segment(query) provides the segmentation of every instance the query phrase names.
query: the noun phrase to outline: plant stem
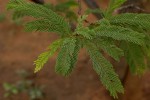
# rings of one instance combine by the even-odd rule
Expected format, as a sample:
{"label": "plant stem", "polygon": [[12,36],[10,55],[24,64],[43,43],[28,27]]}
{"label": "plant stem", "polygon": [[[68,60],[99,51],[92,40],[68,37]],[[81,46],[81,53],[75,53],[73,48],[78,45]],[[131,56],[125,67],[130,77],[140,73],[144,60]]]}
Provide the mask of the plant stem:
{"label": "plant stem", "polygon": [[78,11],[78,15],[81,15],[82,9],[82,7],[81,0],[78,0],[79,7]]}

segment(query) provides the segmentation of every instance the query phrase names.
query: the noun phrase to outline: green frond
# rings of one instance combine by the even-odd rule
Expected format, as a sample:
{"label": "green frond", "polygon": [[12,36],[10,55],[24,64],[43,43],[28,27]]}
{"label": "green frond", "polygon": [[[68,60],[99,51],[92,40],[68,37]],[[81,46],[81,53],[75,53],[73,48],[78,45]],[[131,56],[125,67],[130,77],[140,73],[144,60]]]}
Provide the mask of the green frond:
{"label": "green frond", "polygon": [[61,28],[58,28],[60,27],[56,25],[51,23],[52,22],[48,22],[50,21],[46,19],[40,19],[36,20],[29,22],[25,24],[25,29],[27,32],[36,31],[49,32],[55,32],[61,34],[62,33]]}
{"label": "green frond", "polygon": [[[67,22],[64,21],[66,20],[62,19],[64,18],[60,16],[51,10],[47,8],[42,5],[37,4],[33,3],[26,2],[23,0],[10,0],[10,2],[9,2],[7,7],[9,8],[7,9],[13,9],[15,13],[16,12],[20,12],[21,14],[21,16],[29,16],[40,19],[42,21],[43,19],[43,21],[47,20],[47,22],[51,25],[53,25],[57,27],[58,28],[59,26],[59,30],[62,30],[58,32],[60,33],[58,34],[62,35],[69,34],[70,30],[70,28]],[[57,30],[51,30],[51,32],[55,32]],[[44,30],[43,28],[42,32]]]}
{"label": "green frond", "polygon": [[106,17],[109,17],[113,12],[116,8],[120,7],[123,3],[127,1],[128,0],[110,0],[110,2],[108,8],[106,12]]}
{"label": "green frond", "polygon": [[145,43],[145,44],[142,48],[144,52],[144,55],[148,57],[149,60],[150,58],[150,35],[148,34],[146,34]]}
{"label": "green frond", "polygon": [[22,18],[24,15],[23,13],[16,11],[14,11],[13,14],[12,19],[15,20]]}
{"label": "green frond", "polygon": [[77,25],[77,29],[76,30],[83,28],[84,26],[83,22],[87,19],[88,15],[84,15],[80,16],[77,20],[78,24]]}
{"label": "green frond", "polygon": [[61,75],[65,76],[69,75],[72,71],[74,67],[77,60],[79,49],[80,51],[80,45],[77,39],[73,38],[69,38],[64,41],[60,51],[57,58],[56,63],[55,69],[57,73],[61,74]]}
{"label": "green frond", "polygon": [[121,45],[121,46],[125,53],[125,57],[129,65],[130,69],[131,72],[135,74],[139,74],[143,73],[146,69],[147,68],[146,65],[144,54],[142,49],[143,48],[139,46],[131,43],[129,44],[123,42]]}
{"label": "green frond", "polygon": [[55,9],[58,11],[62,11],[62,12],[67,10],[73,7],[77,7],[78,5],[78,3],[77,2],[73,0],[69,0],[69,1],[64,2],[56,5]]}
{"label": "green frond", "polygon": [[103,19],[97,21],[96,24],[102,26],[110,26],[111,25],[108,19],[103,18]]}
{"label": "green frond", "polygon": [[124,56],[124,54],[123,50],[117,47],[114,43],[114,42],[109,39],[100,39],[98,36],[98,38],[91,40],[95,43],[93,44],[96,44],[96,46],[106,52],[106,53],[117,61],[119,61],[122,56]]}
{"label": "green frond", "polygon": [[81,35],[82,36],[87,39],[92,39],[92,35],[94,35],[94,31],[89,29],[88,27],[79,27],[81,28],[77,28],[75,32],[75,34]]}
{"label": "green frond", "polygon": [[62,1],[61,1],[57,4],[55,5],[51,4],[47,4],[47,3],[43,5],[46,7],[54,11],[63,16],[65,16],[65,19],[70,22],[76,22],[77,20],[77,16],[73,9],[77,7],[78,7],[78,5],[76,1],[74,0],[68,0],[64,2]]}
{"label": "green frond", "polygon": [[148,31],[150,31],[150,14],[140,14],[126,13],[127,14],[123,14],[117,15],[109,19],[110,23],[114,25],[123,26],[129,28],[136,27],[136,30],[141,29]]}
{"label": "green frond", "polygon": [[109,37],[114,39],[115,40],[120,40],[120,41],[122,40],[134,43],[139,45],[143,45],[144,43],[144,39],[145,35],[141,33],[137,32],[127,28],[125,28],[118,26],[113,26],[109,25],[111,26],[107,26],[103,25],[105,26],[100,26],[94,29],[94,30],[96,34],[96,36],[105,37]]}
{"label": "green frond", "polygon": [[[79,50],[84,46],[87,50],[93,63],[93,68],[100,77],[102,83],[114,98],[117,98],[117,93],[123,93],[124,89],[118,76],[115,72],[112,65],[103,55],[100,50],[102,50],[110,56],[119,62],[120,57],[124,55],[130,67],[130,70],[134,73],[143,73],[147,66],[146,66],[149,62],[144,58],[150,58],[150,35],[145,33],[150,30],[150,14],[132,14],[130,13],[112,16],[113,11],[124,3],[127,0],[111,0],[108,8],[104,14],[104,18],[88,26],[84,25],[84,22],[89,15],[84,15],[79,17],[77,21],[77,26],[72,33],[69,23],[65,21],[65,19],[54,12],[57,11],[64,16],[68,17],[69,22],[72,22],[76,21],[76,17],[75,13],[71,10],[70,7],[77,4],[73,0],[56,5],[41,5],[24,1],[26,0],[10,0],[8,4],[8,9],[13,10],[13,19],[21,18],[25,16],[29,16],[34,18],[34,20],[25,24],[26,31],[54,32],[60,34],[62,38],[54,42],[49,46],[47,50],[38,56],[37,60],[34,61],[35,66],[35,73],[41,70],[50,57],[53,56],[56,51],[60,48],[56,62],[55,71],[61,75],[66,76],[70,74],[74,68],[77,61]],[[88,11],[97,13],[101,11],[94,11]],[[70,16],[74,16],[72,20]],[[52,9],[55,11],[50,10]]]}
{"label": "green frond", "polygon": [[93,67],[94,69],[100,77],[100,79],[102,83],[106,88],[107,89],[109,90],[111,95],[115,98],[117,98],[117,93],[123,93],[124,91],[123,87],[120,80],[114,70],[113,67],[110,62],[107,61],[100,52],[98,48],[94,45],[96,44],[91,43],[87,43],[89,44],[86,44],[86,49],[87,47],[88,52],[93,63]]}
{"label": "green frond", "polygon": [[82,36],[87,39],[92,39],[92,35],[94,35],[94,31],[89,29],[89,28],[84,26],[83,21],[87,19],[85,18],[89,17],[86,15],[82,15],[84,16],[80,16],[78,19],[78,24],[76,29],[74,33],[75,34],[81,35]]}
{"label": "green frond", "polygon": [[35,61],[34,62],[35,66],[36,65],[34,73],[35,71],[35,73],[41,70],[46,62],[47,62],[50,57],[53,56],[53,55],[56,51],[61,45],[63,41],[64,40],[60,39],[54,42],[49,46],[47,51],[39,55],[37,60]]}

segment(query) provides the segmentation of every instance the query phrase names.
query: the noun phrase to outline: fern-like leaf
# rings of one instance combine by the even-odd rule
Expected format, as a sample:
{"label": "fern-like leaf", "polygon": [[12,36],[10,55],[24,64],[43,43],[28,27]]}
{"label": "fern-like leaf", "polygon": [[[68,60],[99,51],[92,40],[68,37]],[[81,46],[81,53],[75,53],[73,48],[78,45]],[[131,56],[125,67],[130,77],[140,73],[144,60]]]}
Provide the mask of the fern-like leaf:
{"label": "fern-like leaf", "polygon": [[120,59],[124,54],[123,50],[117,47],[114,43],[112,43],[114,42],[109,39],[103,39],[98,38],[91,40],[95,42],[93,43],[97,45],[96,46],[106,52],[106,53],[117,61],[121,60]]}
{"label": "fern-like leaf", "polygon": [[109,90],[111,95],[115,98],[117,98],[117,93],[123,93],[124,90],[120,80],[114,70],[113,67],[110,62],[107,61],[100,52],[98,48],[94,45],[96,44],[91,43],[87,43],[86,46],[87,49],[91,59],[93,63],[93,67],[94,69],[100,77],[100,79],[102,83],[106,88],[107,89]]}
{"label": "fern-like leaf", "polygon": [[35,66],[36,65],[34,73],[35,71],[35,73],[41,70],[46,62],[47,62],[50,57],[53,56],[53,55],[56,51],[61,45],[62,43],[62,39],[60,39],[54,42],[49,46],[47,51],[39,55],[37,60],[35,61],[34,62]]}
{"label": "fern-like leaf", "polygon": [[106,15],[107,17],[112,14],[112,13],[116,8],[120,7],[123,3],[127,1],[128,0],[110,0],[109,6],[106,12]]}
{"label": "fern-like leaf", "polygon": [[[16,12],[19,13],[20,11],[22,17],[23,16],[30,16],[36,18],[38,18],[38,21],[41,20],[40,22],[43,22],[41,21],[45,22],[46,19],[48,24],[49,23],[50,25],[54,25],[57,29],[59,26],[59,32],[58,32],[60,35],[69,34],[70,30],[70,28],[67,22],[64,21],[66,20],[62,19],[64,18],[58,15],[54,12],[51,10],[47,8],[42,5],[37,4],[33,3],[30,3],[23,0],[10,0],[10,2],[8,4],[8,9],[12,9]],[[51,27],[50,33],[51,32],[56,32],[56,30],[54,27],[53,31]],[[35,30],[42,31],[45,30],[41,28],[41,30],[39,29],[37,29]],[[33,28],[36,24],[34,22],[32,24],[34,25]],[[37,27],[39,24],[38,22]]]}
{"label": "fern-like leaf", "polygon": [[74,67],[77,60],[79,49],[80,51],[80,45],[78,40],[74,38],[69,38],[65,40],[58,55],[55,68],[56,72],[64,76],[65,76],[69,75],[72,71]]}
{"label": "fern-like leaf", "polygon": [[137,31],[139,28],[147,31],[150,31],[150,14],[139,14],[125,13],[127,14],[123,14],[117,15],[109,19],[111,24],[115,25],[122,26],[129,28],[136,27]]}
{"label": "fern-like leaf", "polygon": [[121,48],[124,50],[125,54],[125,57],[129,65],[130,69],[131,72],[135,74],[139,74],[143,73],[146,69],[146,64],[144,54],[142,49],[143,48],[139,46],[131,43],[132,44],[128,44],[124,42],[121,44]]}
{"label": "fern-like leaf", "polygon": [[49,32],[54,32],[62,34],[59,32],[61,32],[61,28],[58,27],[60,26],[54,25],[50,22],[48,21],[50,20],[42,19],[43,20],[39,19],[41,20],[37,20],[30,22],[26,23],[25,26],[25,30],[29,32],[36,31]]}
{"label": "fern-like leaf", "polygon": [[87,27],[81,27],[77,29],[75,34],[81,35],[82,36],[87,39],[92,39],[93,36],[91,35],[94,35],[94,31],[91,30]]}
{"label": "fern-like leaf", "polygon": [[105,37],[109,37],[114,39],[115,40],[122,40],[134,43],[139,45],[143,45],[144,43],[144,39],[145,35],[141,33],[134,31],[130,29],[117,26],[111,26],[113,25],[107,26],[103,25],[105,26],[100,26],[94,29],[95,32],[97,36]]}
{"label": "fern-like leaf", "polygon": [[86,15],[82,15],[84,16],[80,16],[78,19],[78,24],[74,34],[77,34],[82,36],[87,39],[92,39],[92,35],[94,35],[94,31],[89,29],[89,28],[84,26],[83,21],[87,19],[85,18],[89,17]]}
{"label": "fern-like leaf", "polygon": [[77,7],[78,6],[77,2],[73,0],[69,0],[69,1],[64,2],[56,5],[55,9],[58,11],[61,11],[62,12],[74,7]]}

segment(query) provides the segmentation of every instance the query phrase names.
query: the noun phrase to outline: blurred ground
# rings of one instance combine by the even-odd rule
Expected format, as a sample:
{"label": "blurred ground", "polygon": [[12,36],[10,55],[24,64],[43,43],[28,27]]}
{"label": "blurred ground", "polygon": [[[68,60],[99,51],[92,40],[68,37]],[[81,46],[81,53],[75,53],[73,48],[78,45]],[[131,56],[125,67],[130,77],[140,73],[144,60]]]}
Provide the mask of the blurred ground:
{"label": "blurred ground", "polygon": [[[46,33],[25,33],[22,26],[19,26],[13,23],[8,16],[7,20],[3,21],[5,22],[0,23],[0,100],[8,100],[10,99],[3,98],[4,90],[2,86],[3,82],[12,82],[12,83],[19,79],[18,78],[18,77],[15,73],[15,71],[21,69],[25,69],[31,72],[33,72],[34,66],[33,67],[33,62],[40,53],[53,41],[59,37],[54,34]],[[46,98],[42,100],[112,100],[112,99],[109,95],[109,94],[101,84],[97,75],[93,70],[92,68],[92,64],[88,61],[87,62],[88,56],[84,50],[83,49],[79,55],[79,59],[76,67],[71,76],[67,77],[67,78],[57,75],[54,71],[55,62],[56,56],[52,57],[46,65],[42,71],[33,77],[37,84],[41,84],[46,86],[44,90],[46,94]],[[120,96],[120,100],[150,100],[150,72],[147,72],[146,74],[141,77],[135,76],[129,74],[126,81],[125,86],[125,94],[124,96]],[[21,94],[13,97],[9,100],[29,100],[27,96],[25,94]],[[7,1],[1,0],[0,1],[0,13],[2,12],[6,12],[5,8]],[[146,8],[150,10],[149,3],[146,7]],[[106,6],[105,2],[104,4],[100,4],[104,7]]]}

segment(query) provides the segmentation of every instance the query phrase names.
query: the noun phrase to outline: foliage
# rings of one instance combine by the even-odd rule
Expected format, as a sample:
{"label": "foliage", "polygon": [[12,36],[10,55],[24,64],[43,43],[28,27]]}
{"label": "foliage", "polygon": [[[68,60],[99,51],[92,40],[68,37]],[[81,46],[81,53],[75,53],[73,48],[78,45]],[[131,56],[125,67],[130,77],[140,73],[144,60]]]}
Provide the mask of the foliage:
{"label": "foliage", "polygon": [[59,51],[57,59],[55,68],[56,72],[64,76],[70,75],[75,65],[77,60],[78,54],[81,48],[86,48],[90,56],[93,63],[93,68],[100,77],[102,84],[109,90],[111,95],[115,98],[117,98],[117,93],[123,93],[124,90],[120,80],[119,80],[118,76],[115,72],[111,63],[102,55],[101,50],[102,50],[119,62],[120,57],[125,56],[127,61],[130,66],[131,71],[137,74],[142,73],[147,69],[147,63],[145,62],[145,58],[149,58],[149,54],[150,46],[149,44],[150,40],[148,32],[150,29],[150,14],[134,14],[130,13],[118,15],[114,15],[112,14],[114,10],[123,4],[127,0],[111,0],[108,8],[106,11],[102,11],[104,14],[104,18],[90,25],[84,26],[84,22],[88,16],[86,15],[79,16],[76,29],[72,30],[67,21],[62,17],[51,10],[47,7],[40,5],[32,3],[26,2],[23,0],[10,0],[8,5],[8,9],[13,9],[14,13],[18,12],[24,16],[30,16],[35,18],[35,20],[28,22],[25,26],[27,31],[54,32],[59,34],[60,39],[56,41],[49,47],[47,51],[41,54],[35,62],[36,67],[35,72],[41,70],[44,65],[48,60],[58,49]]}
{"label": "foliage", "polygon": [[115,9],[119,7],[126,1],[128,0],[111,0],[109,4],[108,8],[106,12],[106,16],[108,17],[112,14]]}
{"label": "foliage", "polygon": [[100,77],[102,83],[102,85],[103,83],[107,90],[108,89],[110,91],[111,95],[115,97],[117,96],[117,92],[122,93],[123,93],[123,86],[122,86],[117,74],[115,72],[111,64],[109,64],[111,63],[107,61],[99,51],[99,50],[96,46],[96,45],[90,42],[88,43],[87,41],[86,47],[93,63],[93,68],[97,73]]}
{"label": "foliage", "polygon": [[74,0],[68,0],[64,2],[60,2],[59,0],[59,3],[55,5],[50,5],[52,6],[51,9],[61,15],[65,17],[65,19],[66,19],[70,22],[74,22],[75,21],[76,23],[77,19],[77,15],[73,12],[74,8],[78,7],[78,5],[76,1]]}
{"label": "foliage", "polygon": [[[73,23],[77,21],[77,15],[72,11],[79,5],[73,0],[68,0],[64,2],[60,1],[56,4],[55,5],[50,3],[44,3],[43,5],[43,2],[41,6],[43,6],[47,8],[56,12],[56,13],[65,17],[65,19],[71,23]],[[15,11],[13,14],[12,18],[14,21],[18,21],[19,20],[20,21],[24,15],[19,11]],[[39,4],[38,2],[37,4]]]}
{"label": "foliage", "polygon": [[38,58],[34,63],[36,65],[35,72],[35,73],[42,69],[42,68],[47,61],[48,61],[49,57],[51,57],[56,51],[59,47],[61,43],[63,40],[60,40],[56,41],[48,47],[48,51],[44,52],[45,53],[40,54]]}
{"label": "foliage", "polygon": [[135,30],[137,31],[139,29],[147,31],[150,31],[150,21],[149,23],[150,18],[150,14],[139,14],[125,13],[127,14],[122,14],[115,16],[114,15],[111,19],[110,17],[110,23],[115,25],[119,25],[123,27],[132,28],[137,28]]}
{"label": "foliage", "polygon": [[18,74],[21,78],[22,79],[18,81],[14,84],[10,83],[7,83],[7,82],[3,84],[3,86],[5,90],[5,92],[4,97],[7,98],[11,97],[13,95],[17,95],[21,93],[26,93],[30,98],[30,100],[37,100],[37,99],[39,100],[43,98],[44,98],[44,93],[42,89],[44,87],[42,86],[35,85],[33,80],[27,78],[31,75],[26,71],[24,70],[20,70],[19,69]]}

